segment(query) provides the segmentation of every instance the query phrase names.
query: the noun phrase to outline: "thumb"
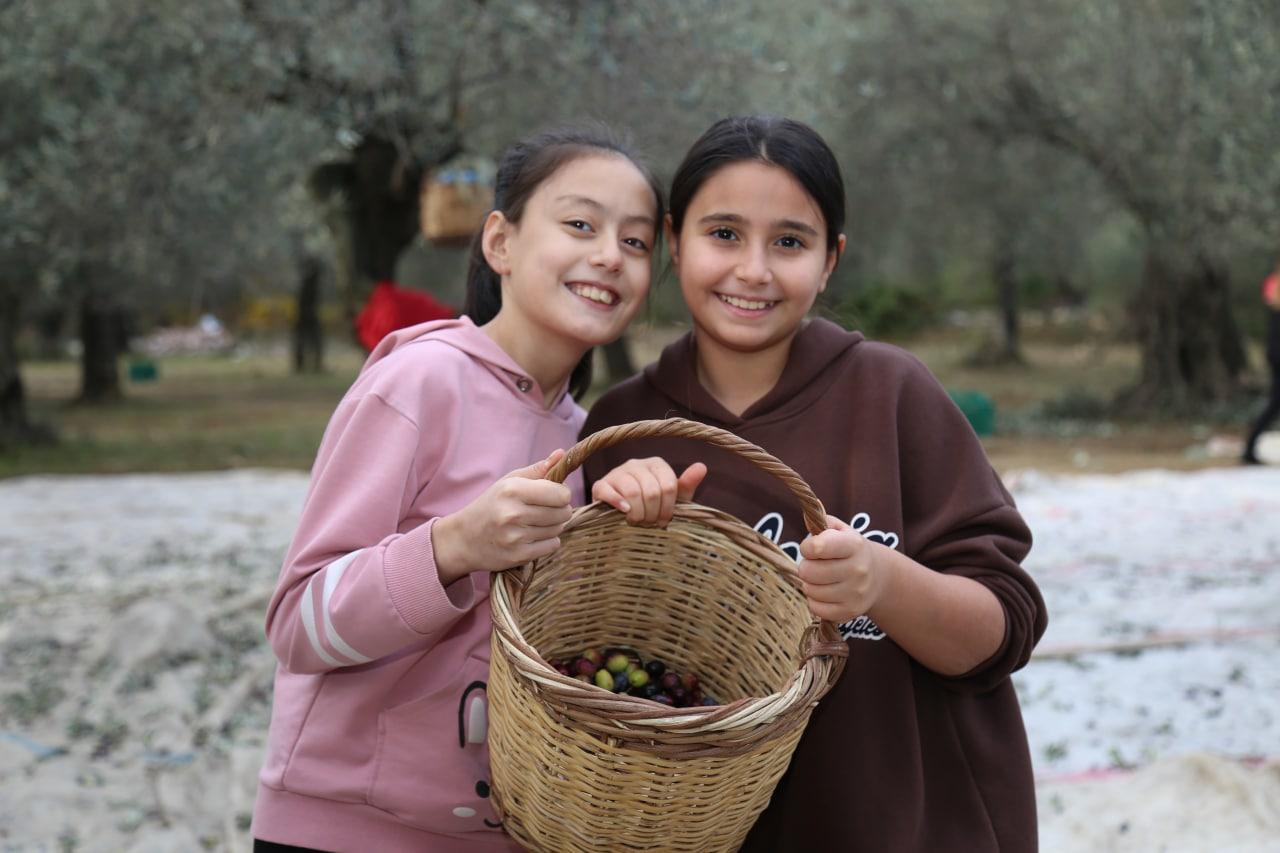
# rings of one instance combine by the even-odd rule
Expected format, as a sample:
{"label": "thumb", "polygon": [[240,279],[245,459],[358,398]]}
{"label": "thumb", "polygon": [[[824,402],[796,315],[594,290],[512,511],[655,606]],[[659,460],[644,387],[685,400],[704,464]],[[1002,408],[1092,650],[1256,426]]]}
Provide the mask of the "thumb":
{"label": "thumb", "polygon": [[829,558],[833,547],[830,543],[834,533],[839,532],[852,531],[852,528],[837,517],[826,515],[827,530],[815,535],[808,536],[800,543],[800,551],[803,558],[809,560]]}
{"label": "thumb", "polygon": [[848,531],[853,529],[849,525],[838,518],[828,514],[826,518],[828,529],[832,529],[840,531]]}
{"label": "thumb", "polygon": [[535,479],[543,479],[551,468],[563,458],[565,451],[561,449],[553,450],[547,458],[534,463],[528,466],[514,470],[505,475],[502,479],[514,478]]}
{"label": "thumb", "polygon": [[687,501],[691,500],[696,490],[706,476],[708,469],[704,463],[698,462],[689,466],[677,479],[677,501]]}

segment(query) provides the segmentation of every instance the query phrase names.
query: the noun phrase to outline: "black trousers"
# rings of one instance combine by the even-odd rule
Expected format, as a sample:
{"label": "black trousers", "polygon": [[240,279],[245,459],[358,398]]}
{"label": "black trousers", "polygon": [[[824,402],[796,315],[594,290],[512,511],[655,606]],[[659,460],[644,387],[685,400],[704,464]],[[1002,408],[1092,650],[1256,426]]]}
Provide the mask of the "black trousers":
{"label": "black trousers", "polygon": [[325,853],[325,851],[319,851],[312,848],[307,848],[254,839],[253,853]]}
{"label": "black trousers", "polygon": [[1270,396],[1266,407],[1254,425],[1246,443],[1245,457],[1253,457],[1256,453],[1256,444],[1259,438],[1280,415],[1280,363],[1274,363],[1270,364],[1271,372],[1271,383]]}

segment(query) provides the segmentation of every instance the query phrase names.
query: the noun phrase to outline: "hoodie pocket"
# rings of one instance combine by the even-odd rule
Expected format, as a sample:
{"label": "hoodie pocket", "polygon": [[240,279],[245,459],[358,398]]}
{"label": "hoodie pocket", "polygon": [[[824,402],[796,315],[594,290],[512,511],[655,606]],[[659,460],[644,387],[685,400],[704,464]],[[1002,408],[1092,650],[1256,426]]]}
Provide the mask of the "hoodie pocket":
{"label": "hoodie pocket", "polygon": [[369,804],[390,812],[410,825],[433,832],[455,834],[494,828],[498,826],[489,801],[489,772],[487,742],[488,715],[487,696],[488,660],[473,656],[466,661],[453,681],[442,689],[380,713],[374,775],[369,790]]}

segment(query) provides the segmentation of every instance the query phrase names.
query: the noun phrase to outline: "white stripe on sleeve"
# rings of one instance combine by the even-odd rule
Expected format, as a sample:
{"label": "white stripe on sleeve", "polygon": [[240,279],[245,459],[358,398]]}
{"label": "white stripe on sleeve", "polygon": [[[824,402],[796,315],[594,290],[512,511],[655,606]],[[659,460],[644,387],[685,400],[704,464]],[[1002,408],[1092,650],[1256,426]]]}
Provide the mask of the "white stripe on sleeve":
{"label": "white stripe on sleeve", "polygon": [[373,658],[362,655],[340,637],[333,625],[330,613],[330,603],[332,594],[346,569],[364,549],[351,553],[330,564],[325,571],[325,580],[323,589],[322,608],[323,620],[326,637],[333,648],[356,663],[369,663]]}
{"label": "white stripe on sleeve", "polygon": [[[313,575],[306,588],[300,604],[300,615],[305,630],[314,650],[321,659],[330,666],[339,667],[346,665],[329,655],[321,644],[316,628],[314,612],[313,586],[315,575]],[[325,616],[327,621],[327,610]]]}

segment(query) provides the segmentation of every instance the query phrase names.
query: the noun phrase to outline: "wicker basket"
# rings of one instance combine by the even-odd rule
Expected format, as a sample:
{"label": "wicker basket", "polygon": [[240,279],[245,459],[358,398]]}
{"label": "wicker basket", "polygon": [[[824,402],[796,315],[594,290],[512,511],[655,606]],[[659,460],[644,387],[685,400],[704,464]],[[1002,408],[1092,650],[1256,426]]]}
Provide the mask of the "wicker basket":
{"label": "wicker basket", "polygon": [[[786,768],[812,709],[841,673],[847,649],[832,624],[813,620],[800,591],[794,563],[769,540],[727,513],[682,502],[667,529],[633,527],[614,509],[598,502],[575,511],[554,554],[493,578],[493,649],[488,692],[491,716],[489,739],[494,802],[510,835],[529,849],[549,852],[617,850],[729,851],[738,848]],[[546,661],[603,646],[631,647],[697,675],[721,706],[677,709],[561,676]],[[560,482],[594,451],[633,437],[676,436],[693,438],[737,452],[784,482],[800,501],[811,533],[825,528],[824,508],[799,476],[764,451],[724,431],[679,419],[635,423],[600,431],[573,447],[547,477]]]}
{"label": "wicker basket", "polygon": [[494,200],[493,186],[476,177],[472,170],[449,169],[432,175],[422,182],[419,199],[421,231],[430,242],[449,244],[467,242],[482,229],[485,218],[492,208]]}

